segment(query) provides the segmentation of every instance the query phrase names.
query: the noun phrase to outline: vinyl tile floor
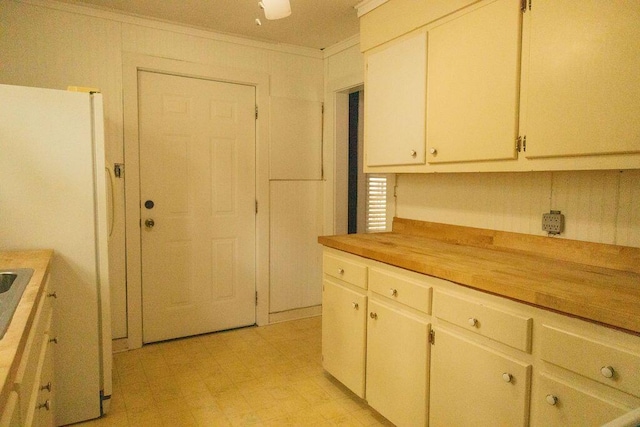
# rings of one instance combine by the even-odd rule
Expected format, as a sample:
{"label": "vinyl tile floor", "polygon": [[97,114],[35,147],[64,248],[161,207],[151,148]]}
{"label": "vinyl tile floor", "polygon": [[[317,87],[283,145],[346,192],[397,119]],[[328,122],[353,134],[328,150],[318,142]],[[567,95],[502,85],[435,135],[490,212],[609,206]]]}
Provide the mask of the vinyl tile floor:
{"label": "vinyl tile floor", "polygon": [[316,317],[259,327],[251,327],[146,345],[140,349],[114,354],[113,387],[110,412],[103,418],[75,425],[84,426],[360,426],[391,426],[392,424],[372,409],[363,401],[324,371],[321,364],[321,317]]}

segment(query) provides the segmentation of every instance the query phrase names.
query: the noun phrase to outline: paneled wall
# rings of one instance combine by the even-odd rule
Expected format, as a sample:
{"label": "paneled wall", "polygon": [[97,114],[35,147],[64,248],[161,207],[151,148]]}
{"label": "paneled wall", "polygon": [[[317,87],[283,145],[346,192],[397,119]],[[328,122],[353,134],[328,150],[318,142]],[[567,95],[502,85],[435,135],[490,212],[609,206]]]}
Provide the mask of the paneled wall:
{"label": "paneled wall", "polygon": [[271,313],[279,313],[287,310],[317,306],[321,304],[322,294],[320,279],[322,275],[321,268],[322,261],[321,248],[317,241],[318,235],[322,234],[322,181],[271,181],[271,219],[270,268],[272,283],[270,291],[270,301]]}
{"label": "paneled wall", "polygon": [[427,221],[539,235],[546,235],[541,228],[542,214],[554,210],[560,210],[565,216],[565,231],[558,238],[640,247],[640,170],[625,171],[588,171],[458,174],[398,175],[396,216]]}
{"label": "paneled wall", "polygon": [[361,89],[364,81],[364,58],[359,48],[357,36],[325,50],[325,105],[324,128],[324,147],[323,151],[325,187],[324,200],[324,219],[323,234],[327,235],[347,233],[348,173],[348,93]]}
{"label": "paneled wall", "polygon": [[[270,99],[283,100],[272,116],[269,105],[261,105],[260,120],[274,120],[279,123],[304,121],[314,124],[315,133],[304,140],[305,146],[296,148],[304,155],[282,156],[275,149],[270,161],[286,172],[288,164],[297,171],[318,171],[311,182],[299,173],[290,174],[285,178],[309,193],[317,193],[320,168],[321,141],[318,130],[322,119],[319,106],[323,100],[323,52],[315,50],[260,42],[130,16],[44,0],[1,0],[0,5],[0,83],[64,89],[69,85],[96,87],[102,91],[104,98],[108,164],[124,163],[123,84],[123,57],[131,54],[163,58],[236,70],[247,70],[268,75]],[[128,328],[141,326],[127,324],[127,293],[125,271],[126,251],[124,235],[124,180],[113,178],[113,202],[114,230],[110,239],[111,278],[113,331],[114,337],[126,337]],[[274,239],[279,242],[277,248],[290,254],[288,263],[302,265],[307,259],[290,259],[302,253],[289,248],[317,248],[316,239],[281,227],[282,222],[275,212],[269,219],[259,241]],[[290,192],[286,186],[269,185],[270,175],[268,171],[258,177],[268,194],[260,202],[261,214],[269,214],[270,198],[286,205],[279,205],[279,214],[288,215],[287,203],[299,203],[289,199]],[[312,223],[321,222],[321,211],[308,206],[307,219]],[[306,275],[300,275],[283,286],[297,287],[308,282]],[[305,117],[299,117],[302,111],[286,107],[301,103],[308,105]],[[272,135],[258,135],[259,144],[270,144]],[[268,287],[259,300],[268,305],[269,291]],[[258,278],[273,287],[277,278]],[[262,262],[269,267],[269,253],[264,253]],[[125,163],[125,176],[138,172],[127,169]],[[279,142],[281,147],[292,143],[288,140]],[[310,286],[321,287],[319,274],[316,284]],[[316,114],[309,118],[309,110]],[[297,134],[285,138],[301,137]]]}

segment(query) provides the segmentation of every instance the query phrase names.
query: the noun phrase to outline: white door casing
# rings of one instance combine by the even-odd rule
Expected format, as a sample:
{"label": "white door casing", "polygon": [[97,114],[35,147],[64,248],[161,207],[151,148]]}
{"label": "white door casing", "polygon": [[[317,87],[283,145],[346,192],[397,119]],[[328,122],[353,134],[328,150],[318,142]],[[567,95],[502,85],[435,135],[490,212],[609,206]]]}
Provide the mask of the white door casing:
{"label": "white door casing", "polygon": [[[251,86],[141,71],[139,75],[139,120],[140,190],[143,342],[150,342],[255,324],[256,261],[255,192],[256,179],[255,148],[255,88]],[[145,224],[149,218],[155,223],[151,228]],[[153,202],[152,209],[145,206],[148,200]]]}

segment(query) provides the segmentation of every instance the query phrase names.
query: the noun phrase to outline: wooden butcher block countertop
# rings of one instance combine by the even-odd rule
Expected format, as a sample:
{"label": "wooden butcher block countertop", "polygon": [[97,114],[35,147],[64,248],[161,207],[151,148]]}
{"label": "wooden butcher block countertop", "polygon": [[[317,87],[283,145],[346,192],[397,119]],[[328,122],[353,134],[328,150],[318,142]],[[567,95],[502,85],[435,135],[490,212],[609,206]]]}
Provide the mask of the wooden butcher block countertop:
{"label": "wooden butcher block countertop", "polygon": [[44,283],[49,269],[49,264],[54,252],[50,250],[36,250],[32,251],[0,252],[0,269],[7,269],[30,268],[34,269],[33,275],[24,291],[6,332],[4,336],[0,341],[0,413],[12,388],[12,384],[28,337],[28,333],[34,320],[38,301],[44,287]]}
{"label": "wooden butcher block countertop", "polygon": [[392,232],[319,237],[318,241],[323,245],[409,270],[440,278],[483,291],[599,323],[640,335],[640,248],[628,247],[449,225],[395,218]]}

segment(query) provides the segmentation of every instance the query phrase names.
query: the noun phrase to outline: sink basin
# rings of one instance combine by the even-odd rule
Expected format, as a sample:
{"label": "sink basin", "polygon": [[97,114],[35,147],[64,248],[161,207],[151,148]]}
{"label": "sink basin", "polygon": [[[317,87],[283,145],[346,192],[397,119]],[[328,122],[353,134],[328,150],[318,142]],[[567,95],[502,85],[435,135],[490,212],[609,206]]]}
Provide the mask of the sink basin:
{"label": "sink basin", "polygon": [[22,296],[23,293],[33,274],[34,270],[29,268],[22,268],[18,269],[8,269],[0,270],[0,340],[4,336]]}
{"label": "sink basin", "polygon": [[6,292],[10,290],[12,285],[15,281],[18,276],[16,273],[10,272],[3,272],[1,273],[0,274],[0,293],[2,293]]}

